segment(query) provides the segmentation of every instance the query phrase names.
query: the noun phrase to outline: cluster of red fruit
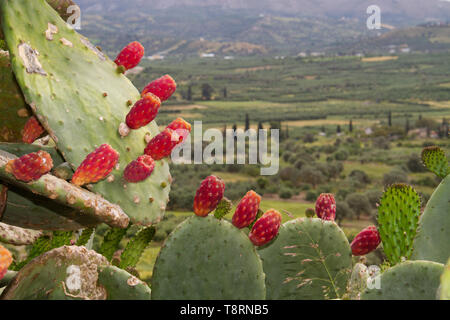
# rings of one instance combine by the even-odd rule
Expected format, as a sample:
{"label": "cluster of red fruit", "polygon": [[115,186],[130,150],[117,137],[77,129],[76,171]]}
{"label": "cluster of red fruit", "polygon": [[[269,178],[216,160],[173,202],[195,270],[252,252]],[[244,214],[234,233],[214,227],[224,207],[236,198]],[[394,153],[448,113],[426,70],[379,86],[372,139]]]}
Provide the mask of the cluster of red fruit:
{"label": "cluster of red fruit", "polygon": [[[174,148],[185,140],[191,130],[191,125],[181,118],[177,118],[155,137],[148,142],[143,155],[128,164],[124,171],[124,179],[129,182],[136,183],[145,180],[152,174],[155,165],[153,161],[162,159],[169,156]],[[130,130],[135,130],[147,125],[156,118],[162,102],[170,98],[176,89],[176,84],[172,77],[166,75],[146,85],[139,100],[133,106],[126,117],[124,126],[120,126],[119,133],[123,136],[129,135]],[[75,172],[72,178],[72,183],[79,186],[97,182],[107,177],[116,166],[119,160],[119,153],[107,144],[103,144],[87,156]],[[7,170],[19,180],[27,182],[36,180],[51,170],[53,165],[50,155],[46,152],[41,151],[25,155],[8,163]],[[140,62],[144,54],[144,47],[138,42],[132,42],[121,51],[115,61],[118,67],[126,70],[136,67]],[[31,144],[46,131],[34,116],[27,121],[22,134],[24,143]]]}
{"label": "cluster of red fruit", "polygon": [[[356,256],[360,256],[365,255],[373,251],[377,248],[381,241],[379,233],[375,226],[369,226],[361,231],[353,240],[351,244],[352,254]],[[336,214],[336,202],[333,194],[328,194],[324,193],[319,196],[316,202],[315,208],[315,212],[318,218],[323,220],[327,220],[334,221]]]}
{"label": "cluster of red fruit", "polygon": [[[199,188],[196,193],[194,200],[194,213],[198,216],[205,217],[216,208],[224,196],[225,184],[221,179],[215,176],[210,176],[203,180]],[[281,223],[281,214],[273,208],[265,212],[253,225],[249,237],[252,243],[257,246],[262,246],[273,240],[278,233]],[[257,217],[259,209],[261,198],[256,192],[250,189],[246,194],[239,202],[232,218],[232,224],[239,229],[245,228],[251,225]]]}

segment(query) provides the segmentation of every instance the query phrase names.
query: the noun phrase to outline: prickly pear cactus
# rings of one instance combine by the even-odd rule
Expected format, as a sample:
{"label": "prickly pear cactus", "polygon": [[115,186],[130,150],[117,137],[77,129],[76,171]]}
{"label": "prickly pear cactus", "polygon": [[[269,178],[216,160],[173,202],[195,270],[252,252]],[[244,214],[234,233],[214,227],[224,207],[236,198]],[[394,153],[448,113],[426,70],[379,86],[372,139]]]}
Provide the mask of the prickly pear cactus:
{"label": "prickly pear cactus", "polygon": [[0,222],[0,242],[16,245],[27,245],[31,244],[42,235],[42,232],[34,230],[25,229],[8,225]]}
{"label": "prickly pear cactus", "polygon": [[134,276],[123,270],[114,266],[101,266],[99,270],[98,282],[106,289],[107,296],[106,297],[107,300],[151,300],[151,291],[147,284],[146,284]]}
{"label": "prickly pear cactus", "polygon": [[152,281],[152,299],[157,300],[185,299],[190,300],[215,300],[230,299],[239,300],[243,299],[260,300],[265,298],[264,275],[261,262],[251,242],[244,233],[225,220],[219,220],[211,215],[203,218],[195,216],[187,219],[172,232],[166,240],[155,263]]}
{"label": "prickly pear cactus", "polygon": [[147,133],[153,138],[159,131],[155,122],[134,132],[122,139],[118,132],[119,124],[123,122],[129,110],[127,105],[138,100],[140,96],[139,92],[125,76],[116,71],[116,65],[86,39],[70,28],[44,0],[29,1],[25,0],[1,1],[2,27],[10,53],[13,70],[27,102],[40,122],[50,135],[64,158],[75,170],[88,154],[104,143],[111,145],[120,155],[120,162],[109,178],[91,186],[92,191],[100,194],[109,201],[120,206],[129,217],[132,223],[148,225],[159,221],[163,216],[168,198],[171,179],[167,163],[163,160],[157,162],[151,177],[145,181],[138,183],[127,183],[121,178],[126,165],[142,154],[146,144],[145,137]]}
{"label": "prickly pear cactus", "polygon": [[416,238],[414,238],[412,260],[427,260],[442,263],[446,263],[450,256],[450,203],[449,199],[450,191],[450,175],[448,175],[441,183],[434,192],[429,200],[425,209],[419,220],[419,226]]}
{"label": "prickly pear cactus", "polygon": [[350,246],[344,232],[332,221],[326,221],[319,219],[308,218],[294,220],[284,223],[280,229],[278,237],[275,241],[259,251],[263,264],[266,280],[267,299],[289,299],[293,300],[310,299],[330,299],[339,298],[345,293],[352,268],[352,258]]}
{"label": "prickly pear cactus", "polygon": [[23,140],[22,139],[21,131],[32,112],[26,104],[21,91],[15,79],[11,66],[9,55],[8,51],[2,51],[0,47],[0,130],[0,142],[14,142]]}
{"label": "prickly pear cactus", "polygon": [[427,261],[405,261],[387,270],[381,274],[378,288],[375,286],[366,290],[361,297],[362,300],[436,300],[436,293],[440,283],[440,277],[444,270],[444,266],[439,263]]}
{"label": "prickly pear cactus", "polygon": [[61,300],[84,299],[106,299],[107,294],[105,289],[97,283],[98,277],[97,269],[99,265],[107,265],[108,263],[105,258],[98,254],[83,247],[70,246],[70,247],[65,246],[60,248],[52,250],[36,258],[20,270],[2,294],[1,299],[10,300]]}
{"label": "prickly pear cactus", "polygon": [[427,168],[441,178],[445,178],[450,172],[450,168],[444,151],[440,148],[436,146],[429,146],[431,147],[424,148],[422,152],[422,161]]}
{"label": "prickly pear cactus", "polygon": [[383,245],[384,251],[392,266],[402,261],[402,258],[409,259],[413,249],[412,245],[417,230],[421,206],[420,197],[412,187],[401,184],[397,184],[388,187],[380,200],[380,204],[378,208],[378,228]]}

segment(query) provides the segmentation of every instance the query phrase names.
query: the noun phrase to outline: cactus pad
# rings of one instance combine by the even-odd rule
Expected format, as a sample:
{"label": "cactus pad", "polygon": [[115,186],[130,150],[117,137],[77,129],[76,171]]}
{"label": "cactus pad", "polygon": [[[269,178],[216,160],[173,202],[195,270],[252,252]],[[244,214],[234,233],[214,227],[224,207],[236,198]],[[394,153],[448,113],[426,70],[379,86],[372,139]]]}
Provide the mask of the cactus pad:
{"label": "cactus pad", "polygon": [[103,266],[99,268],[99,275],[98,282],[107,290],[107,300],[151,300],[151,291],[147,284],[143,282],[134,276],[123,270],[114,266]]}
{"label": "cactus pad", "polygon": [[227,221],[217,219],[211,215],[203,218],[196,216],[189,218],[176,227],[166,240],[161,250],[154,266],[152,282],[152,299],[157,300],[185,299],[190,300],[221,300],[226,299],[243,300],[260,300],[265,298],[264,275],[261,262],[253,246],[247,236]]}
{"label": "cactus pad", "polygon": [[27,245],[31,244],[42,235],[42,232],[34,230],[25,229],[8,225],[0,222],[0,242],[8,243],[15,245]]}
{"label": "cactus pad", "polygon": [[447,176],[436,189],[429,200],[424,211],[419,220],[419,226],[416,237],[414,240],[412,258],[414,260],[427,260],[442,263],[446,263],[450,256],[450,176]]}
{"label": "cactus pad", "polygon": [[0,130],[0,141],[9,142],[22,141],[22,136],[21,132],[31,113],[31,111],[26,104],[20,89],[15,79],[11,66],[9,55],[8,51],[1,51],[0,47]]}
{"label": "cactus pad", "polygon": [[292,300],[313,299],[330,299],[339,298],[345,293],[352,268],[352,260],[350,246],[344,232],[332,221],[326,221],[314,218],[292,220],[285,223],[280,229],[278,237],[273,243],[259,251],[263,264],[266,280],[267,299],[288,299]]}
{"label": "cactus pad", "polygon": [[32,260],[31,262],[21,269],[2,294],[1,299],[12,300],[28,300],[32,299],[45,300],[99,299],[106,299],[106,290],[97,283],[98,277],[97,267],[101,265],[107,265],[106,259],[100,255],[83,247],[71,246],[65,246],[60,248],[52,250]]}
{"label": "cactus pad", "polygon": [[361,296],[361,300],[432,300],[436,299],[436,293],[440,283],[440,278],[444,268],[443,264],[427,261],[405,261],[387,270],[380,275],[380,283],[379,288],[368,288]]}
{"label": "cactus pad", "polygon": [[400,262],[404,256],[407,260],[411,257],[413,241],[417,230],[421,207],[420,198],[416,191],[412,187],[402,184],[397,184],[388,187],[380,200],[380,204],[378,208],[378,228],[383,245],[384,251],[389,261],[394,265]]}
{"label": "cactus pad", "polygon": [[422,161],[427,168],[441,178],[445,178],[449,174],[450,170],[446,156],[444,151],[440,148],[435,146],[431,146],[423,149],[422,154]]}
{"label": "cactus pad", "polygon": [[109,201],[120,206],[130,217],[133,223],[146,225],[158,222],[164,214],[170,189],[169,185],[171,179],[167,162],[163,160],[157,162],[151,178],[139,183],[125,183],[122,177],[123,171],[128,164],[142,154],[146,144],[145,137],[148,132],[151,137],[158,135],[159,129],[154,121],[146,127],[134,131],[124,139],[119,134],[117,129],[128,113],[127,102],[139,100],[140,93],[124,75],[116,72],[116,65],[104,54],[84,37],[68,26],[44,0],[29,1],[25,0],[1,1],[2,25],[6,41],[10,50],[12,67],[26,100],[41,123],[53,139],[64,158],[75,170],[88,154],[102,144],[107,143],[120,154],[120,164],[112,173],[110,178],[92,185],[92,191],[100,194]]}

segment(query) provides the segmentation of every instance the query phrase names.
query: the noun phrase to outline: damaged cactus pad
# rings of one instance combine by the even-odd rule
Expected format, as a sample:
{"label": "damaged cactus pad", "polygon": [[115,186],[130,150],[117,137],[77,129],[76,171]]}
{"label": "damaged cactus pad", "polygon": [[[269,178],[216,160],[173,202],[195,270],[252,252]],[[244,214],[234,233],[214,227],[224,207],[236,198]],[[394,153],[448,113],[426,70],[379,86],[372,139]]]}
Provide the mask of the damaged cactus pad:
{"label": "damaged cactus pad", "polygon": [[108,144],[121,155],[119,162],[108,178],[88,186],[90,190],[101,195],[111,203],[118,204],[129,217],[132,223],[147,225],[158,222],[164,214],[168,198],[171,179],[167,162],[163,160],[156,161],[154,170],[150,178],[138,183],[128,183],[123,178],[123,171],[130,162],[142,155],[146,145],[145,136],[148,132],[152,138],[160,132],[154,121],[139,130],[134,130],[126,137],[121,137],[117,130],[129,111],[128,101],[137,101],[140,97],[139,92],[125,76],[117,72],[115,63],[83,37],[65,23],[56,12],[43,0],[29,1],[1,1],[2,27],[10,53],[12,68],[27,102],[42,125],[55,142],[58,150],[74,170],[80,165],[87,155],[103,144]]}

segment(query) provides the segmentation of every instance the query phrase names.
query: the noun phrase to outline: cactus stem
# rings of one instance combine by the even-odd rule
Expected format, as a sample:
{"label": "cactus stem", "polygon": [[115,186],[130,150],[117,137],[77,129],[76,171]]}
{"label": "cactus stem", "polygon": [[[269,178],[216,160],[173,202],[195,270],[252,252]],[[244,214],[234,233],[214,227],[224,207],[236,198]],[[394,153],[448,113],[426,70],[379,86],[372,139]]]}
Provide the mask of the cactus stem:
{"label": "cactus stem", "polygon": [[16,158],[15,156],[3,151],[0,155],[0,177],[9,183],[16,185],[22,188],[42,196],[48,197],[53,199],[61,204],[77,209],[113,227],[124,228],[128,226],[129,222],[129,218],[118,205],[110,203],[102,197],[86,190],[75,186],[66,181],[49,174],[42,176],[39,180],[28,183],[24,183],[16,180],[13,175],[6,172],[5,167],[8,161]]}

